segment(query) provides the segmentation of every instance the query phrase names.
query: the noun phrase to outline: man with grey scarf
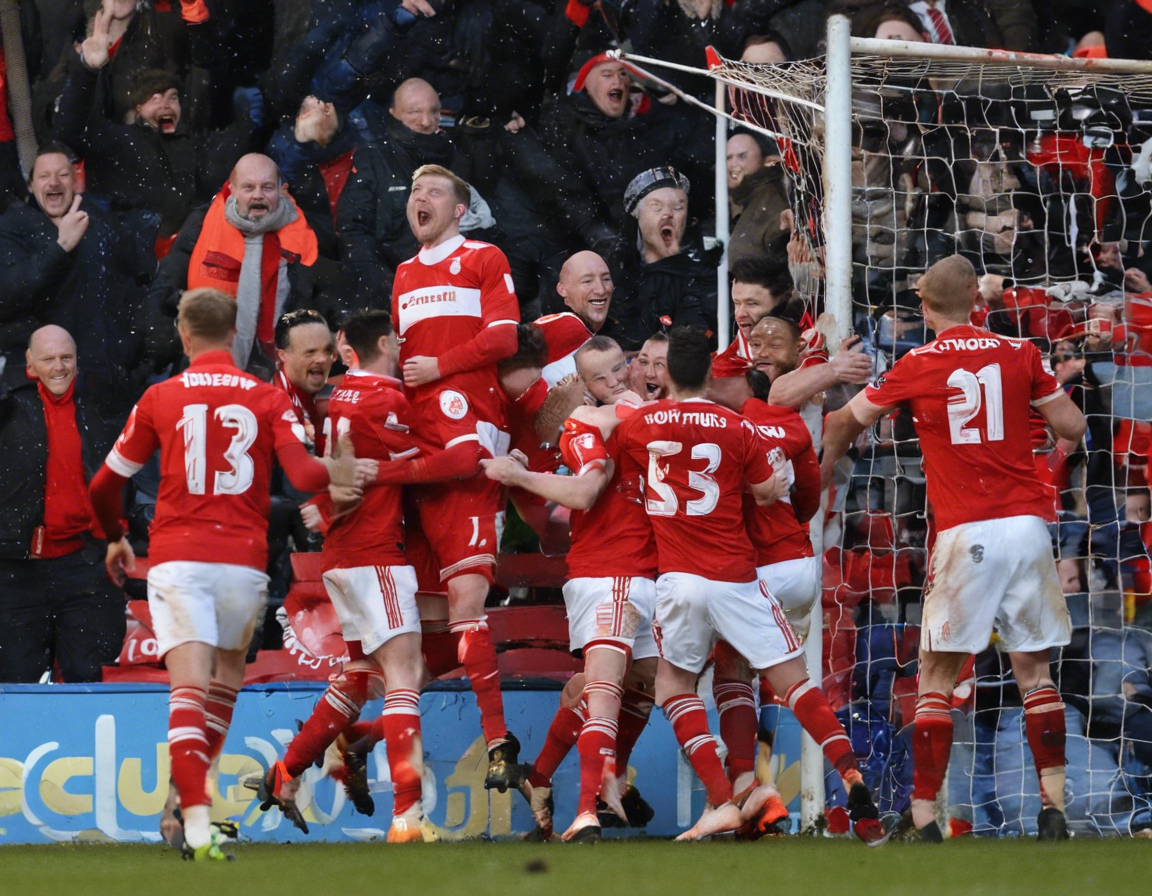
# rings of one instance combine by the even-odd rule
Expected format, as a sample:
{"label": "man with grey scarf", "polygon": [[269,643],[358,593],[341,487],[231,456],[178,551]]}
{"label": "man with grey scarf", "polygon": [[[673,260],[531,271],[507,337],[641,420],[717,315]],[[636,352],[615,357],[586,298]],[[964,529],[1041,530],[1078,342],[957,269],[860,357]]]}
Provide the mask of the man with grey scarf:
{"label": "man with grey scarf", "polygon": [[238,366],[269,379],[275,370],[274,323],[283,313],[305,307],[331,312],[316,295],[312,267],[318,258],[316,237],[286,189],[276,165],[267,155],[247,154],[238,161],[227,184],[207,209],[193,213],[181,230],[171,253],[161,263],[149,297],[158,313],[156,360],[161,364],[167,359],[164,345],[180,294],[185,290],[209,285],[235,296],[238,304],[237,333],[232,352]]}

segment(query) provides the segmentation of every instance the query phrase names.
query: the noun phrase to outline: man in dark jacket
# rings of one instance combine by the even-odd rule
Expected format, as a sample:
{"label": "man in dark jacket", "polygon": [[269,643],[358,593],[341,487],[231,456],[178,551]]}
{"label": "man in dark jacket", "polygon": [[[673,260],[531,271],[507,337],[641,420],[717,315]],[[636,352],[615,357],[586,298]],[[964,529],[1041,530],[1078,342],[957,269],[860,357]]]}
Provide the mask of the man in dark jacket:
{"label": "man in dark jacket", "polygon": [[[348,289],[357,297],[355,303],[363,307],[387,307],[390,300],[392,277],[397,266],[417,253],[419,246],[407,221],[406,207],[414,170],[429,163],[445,167],[467,180],[469,175],[467,160],[440,126],[440,98],[430,84],[420,79],[410,79],[397,87],[390,106],[385,139],[359,148],[354,155],[351,174],[340,196],[337,212],[337,229],[342,245],[342,274]],[[484,240],[492,235],[479,233],[494,225],[486,206],[479,210],[474,199],[470,212],[461,222],[461,230]]]}
{"label": "man in dark jacket", "polygon": [[116,433],[136,396],[130,386],[130,375],[138,356],[142,332],[138,317],[144,285],[154,268],[149,247],[140,252],[111,216],[104,214],[74,191],[74,167],[69,148],[51,144],[42,150],[35,161],[29,185],[33,201],[10,206],[0,217],[0,348],[5,362],[4,381],[13,386],[24,382],[24,351],[32,331],[51,322],[78,334],[79,359],[88,385],[102,395],[113,416],[108,422]]}
{"label": "man in dark jacket", "polygon": [[614,301],[623,331],[617,337],[623,349],[637,350],[652,333],[676,326],[701,326],[708,330],[714,348],[718,289],[716,272],[722,250],[718,247],[706,251],[697,231],[688,229],[688,179],[669,166],[641,172],[627,187],[623,203],[625,210],[637,220],[639,254],[625,265],[622,281]]}
{"label": "man in dark jacket", "polygon": [[69,77],[60,99],[55,123],[57,136],[80,152],[87,164],[89,192],[108,198],[116,209],[145,209],[160,215],[159,236],[165,240],[177,232],[196,203],[206,201],[220,188],[237,159],[255,143],[258,131],[247,108],[239,108],[236,120],[225,130],[194,136],[183,119],[178,78],[158,68],[137,75],[132,97],[136,123],[128,125],[92,115],[99,73],[109,60],[107,24],[98,14],[96,30],[84,43],[71,65]]}
{"label": "man in dark jacket", "polygon": [[76,346],[67,331],[51,325],[33,332],[26,357],[30,381],[0,393],[0,448],[6,460],[0,467],[0,526],[0,682],[37,682],[57,664],[65,682],[100,681],[102,664],[116,661],[125,633],[124,597],[109,584],[102,563],[104,548],[92,535],[100,536],[87,499],[87,483],[111,446],[111,439],[101,440],[90,420],[90,407],[76,395]]}

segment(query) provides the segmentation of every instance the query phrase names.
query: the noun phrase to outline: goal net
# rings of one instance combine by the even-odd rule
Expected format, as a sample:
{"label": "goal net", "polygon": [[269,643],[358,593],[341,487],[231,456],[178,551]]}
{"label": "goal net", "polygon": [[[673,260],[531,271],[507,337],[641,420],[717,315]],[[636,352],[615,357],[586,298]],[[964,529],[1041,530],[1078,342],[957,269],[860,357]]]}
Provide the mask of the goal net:
{"label": "goal net", "polygon": [[[860,335],[880,372],[927,339],[914,286],[928,264],[957,252],[971,259],[981,279],[980,321],[995,332],[1033,339],[1089,418],[1089,434],[1080,445],[1058,443],[1039,421],[1033,428],[1037,469],[1050,485],[1059,518],[1051,534],[1075,630],[1072,644],[1053,656],[1053,670],[1067,707],[1067,803],[1070,828],[1083,833],[1127,832],[1152,826],[1152,586],[1145,543],[1150,543],[1148,461],[1152,447],[1152,213],[1152,64],[1031,57],[991,51],[851,39],[852,53],[836,56],[830,31],[830,57],[768,66],[714,59],[710,75],[727,88],[727,116],[775,137],[789,179],[791,208],[811,260],[794,267],[798,288],[817,311],[833,311],[840,330]],[[823,680],[885,810],[899,812],[909,805],[912,781],[911,738],[921,600],[930,536],[918,441],[907,413],[880,422],[843,465],[825,537]],[[954,834],[1034,834],[1040,805],[1021,704],[1005,655],[995,638],[961,675],[954,710],[955,742],[940,815]],[[844,800],[837,779],[826,779],[829,804]],[[849,85],[848,96],[832,96],[837,83]]]}

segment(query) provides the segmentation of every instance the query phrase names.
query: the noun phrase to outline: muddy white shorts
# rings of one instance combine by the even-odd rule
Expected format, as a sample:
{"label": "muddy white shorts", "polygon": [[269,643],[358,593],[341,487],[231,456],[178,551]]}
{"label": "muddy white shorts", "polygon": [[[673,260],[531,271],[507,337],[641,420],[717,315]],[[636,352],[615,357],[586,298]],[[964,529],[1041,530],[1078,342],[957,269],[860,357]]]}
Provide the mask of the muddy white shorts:
{"label": "muddy white shorts", "polygon": [[644,577],[582,577],[568,580],[562,588],[569,624],[570,648],[573,652],[581,651],[594,642],[598,645],[630,649],[633,660],[659,656],[652,630],[656,586],[652,580]]}
{"label": "muddy white shorts", "polygon": [[789,624],[780,605],[772,596],[766,585],[757,579],[747,583],[732,583],[715,581],[687,573],[675,572],[660,575],[656,584],[655,634],[661,657],[679,668],[694,672],[702,671],[716,639],[725,640],[757,670],[770,667],[802,654],[803,647]]}
{"label": "muddy white shorts", "polygon": [[1065,598],[1059,584],[1047,524],[1037,516],[1019,516],[960,524],[940,532],[936,539],[931,556],[925,592],[921,636],[922,649],[945,652],[977,653],[987,648],[994,628],[1009,651],[1035,651],[1070,643],[1071,626]]}
{"label": "muddy white shorts", "polygon": [[782,607],[789,622],[801,640],[805,640],[810,626],[812,606],[820,596],[822,569],[822,557],[814,556],[784,561],[757,568],[757,576],[766,586]]}
{"label": "muddy white shorts", "polygon": [[397,565],[330,569],[323,573],[322,580],[341,624],[344,640],[360,641],[363,654],[369,654],[399,634],[422,631],[416,599],[417,581],[414,567]]}
{"label": "muddy white shorts", "polygon": [[170,561],[151,567],[147,574],[148,602],[160,657],[183,643],[201,642],[226,650],[247,649],[256,623],[266,604],[269,579],[265,573],[251,567],[231,564],[188,561]]}

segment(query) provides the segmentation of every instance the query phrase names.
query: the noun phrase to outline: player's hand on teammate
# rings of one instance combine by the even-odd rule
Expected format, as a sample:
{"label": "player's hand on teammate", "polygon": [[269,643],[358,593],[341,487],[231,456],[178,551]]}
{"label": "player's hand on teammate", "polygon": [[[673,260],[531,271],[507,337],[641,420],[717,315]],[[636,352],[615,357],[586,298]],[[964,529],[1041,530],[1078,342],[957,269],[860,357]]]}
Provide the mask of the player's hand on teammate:
{"label": "player's hand on teammate", "polygon": [[415,356],[404,362],[402,374],[405,386],[414,387],[434,382],[440,379],[441,375],[437,358],[425,356]]}
{"label": "player's hand on teammate", "polygon": [[127,574],[135,570],[135,555],[126,535],[117,541],[110,541],[107,546],[105,564],[110,579],[118,586],[122,586],[126,580]]}
{"label": "player's hand on teammate", "polygon": [[859,336],[852,336],[844,342],[837,353],[829,362],[836,375],[837,382],[842,383],[863,384],[868,382],[872,374],[872,360],[870,356],[864,353],[862,344]]}
{"label": "player's hand on teammate", "polygon": [[752,485],[751,489],[755,500],[758,505],[767,506],[772,504],[789,494],[789,487],[783,478],[774,473],[770,478],[762,482]]}
{"label": "player's hand on teammate", "polygon": [[300,507],[300,513],[302,521],[306,529],[311,532],[316,532],[320,531],[322,520],[322,515],[317,507],[314,504],[306,503]]}
{"label": "player's hand on teammate", "polygon": [[510,456],[503,456],[498,458],[482,459],[480,462],[485,474],[489,479],[507,486],[517,486],[523,475],[526,471],[526,463],[517,458]]}

